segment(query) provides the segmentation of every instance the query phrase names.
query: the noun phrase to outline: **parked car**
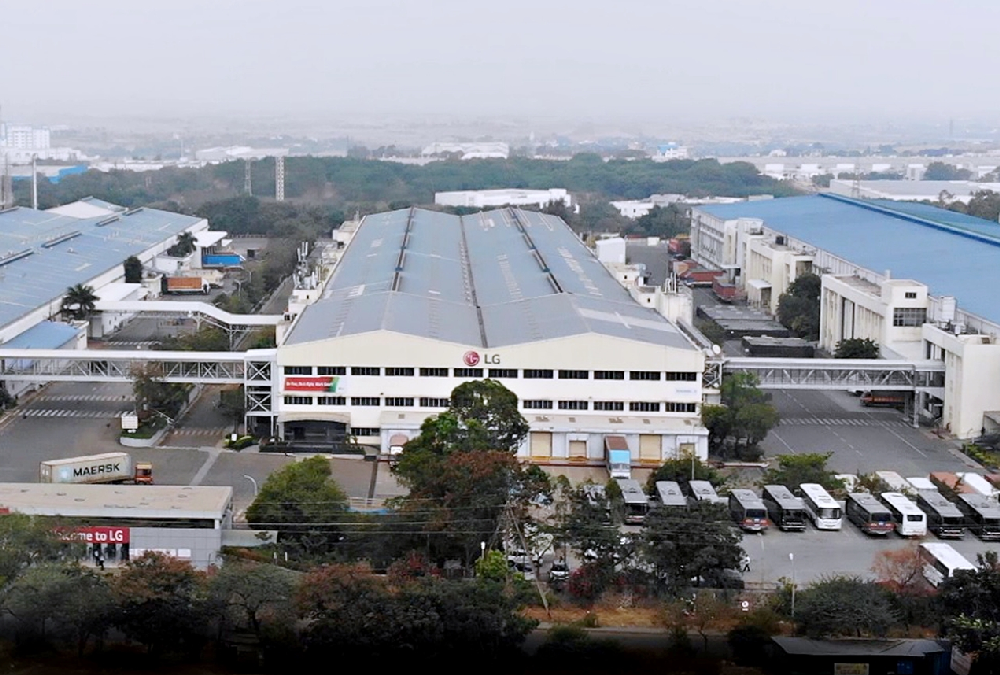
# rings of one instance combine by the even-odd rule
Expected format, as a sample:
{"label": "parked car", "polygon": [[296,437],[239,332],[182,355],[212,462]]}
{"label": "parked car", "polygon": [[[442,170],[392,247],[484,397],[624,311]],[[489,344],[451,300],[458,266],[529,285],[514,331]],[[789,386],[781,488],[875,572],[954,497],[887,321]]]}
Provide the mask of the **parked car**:
{"label": "parked car", "polygon": [[570,575],[569,567],[565,560],[560,559],[553,562],[548,575],[549,584],[556,587],[561,587],[568,579]]}

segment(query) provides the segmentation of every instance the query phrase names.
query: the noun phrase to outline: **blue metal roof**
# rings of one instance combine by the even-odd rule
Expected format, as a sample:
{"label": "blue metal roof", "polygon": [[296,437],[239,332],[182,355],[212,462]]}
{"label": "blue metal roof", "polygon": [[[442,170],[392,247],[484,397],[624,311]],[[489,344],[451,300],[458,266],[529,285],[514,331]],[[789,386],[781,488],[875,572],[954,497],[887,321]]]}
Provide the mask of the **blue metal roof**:
{"label": "blue metal roof", "polygon": [[[165,241],[200,222],[200,218],[154,209],[139,209],[120,213],[107,217],[79,218],[26,208],[15,208],[0,212],[0,326],[5,326],[63,295],[67,287],[89,281],[122,264],[124,260]],[[113,209],[121,209],[105,202],[97,202]]]}
{"label": "blue metal roof", "polygon": [[43,321],[3,344],[4,349],[58,349],[76,338],[78,330],[73,326],[65,323],[50,321]]}
{"label": "blue metal roof", "polygon": [[1000,286],[1000,224],[930,206],[881,200],[865,201],[822,195],[696,207],[698,211],[726,220],[745,217],[762,219],[767,227],[789,235],[877,273],[889,270],[894,278],[912,279],[926,284],[933,295],[956,296],[960,308],[1000,324],[1000,305],[997,301],[997,290]]}

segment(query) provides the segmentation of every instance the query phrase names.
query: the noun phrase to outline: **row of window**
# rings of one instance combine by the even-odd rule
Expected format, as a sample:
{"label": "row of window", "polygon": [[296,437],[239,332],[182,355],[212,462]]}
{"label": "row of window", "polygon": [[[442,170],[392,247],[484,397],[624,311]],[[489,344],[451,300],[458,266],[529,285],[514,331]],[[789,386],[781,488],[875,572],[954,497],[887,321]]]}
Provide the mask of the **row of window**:
{"label": "row of window", "polygon": [[[633,412],[654,412],[695,413],[697,409],[697,403],[632,401],[628,403],[628,411]],[[625,401],[593,401],[593,410],[598,411],[616,412],[625,410]],[[576,400],[557,401],[554,406],[560,410],[589,410],[589,401]],[[525,400],[521,403],[523,408],[529,410],[552,410],[555,402],[551,400]]]}
{"label": "row of window", "polygon": [[[699,373],[686,371],[628,371],[628,379],[636,381],[697,381]],[[590,371],[578,370],[525,369],[519,373],[523,379],[559,379],[582,380],[591,379]],[[451,373],[453,377],[472,378],[515,379],[519,377],[518,369],[482,368],[453,368]],[[449,368],[385,367],[385,376],[395,377],[402,376],[415,376],[418,370],[421,377],[449,377]],[[593,380],[626,380],[626,371],[593,371]],[[315,369],[318,376],[330,376],[347,375],[347,366],[320,366]],[[310,376],[314,374],[312,366],[284,366],[284,375],[299,376]],[[350,367],[350,374],[357,376],[380,376],[383,369],[379,367]]]}
{"label": "row of window", "polygon": [[921,327],[927,320],[927,312],[926,308],[894,308],[893,323],[893,327]]}
{"label": "row of window", "polygon": [[[697,403],[633,401],[628,403],[628,411],[635,412],[696,413]],[[384,407],[396,408],[405,407],[438,408],[447,408],[450,404],[449,398],[413,397],[384,397]],[[551,400],[523,400],[522,407],[527,410],[549,410],[554,409],[576,411],[590,409],[590,402],[586,400],[565,400],[555,402]],[[289,405],[309,405],[346,406],[349,398],[341,396],[284,396],[284,404]],[[598,411],[616,412],[625,410],[625,401],[593,401],[593,410]],[[362,407],[378,407],[383,405],[383,399],[379,397],[349,397],[350,405]]]}

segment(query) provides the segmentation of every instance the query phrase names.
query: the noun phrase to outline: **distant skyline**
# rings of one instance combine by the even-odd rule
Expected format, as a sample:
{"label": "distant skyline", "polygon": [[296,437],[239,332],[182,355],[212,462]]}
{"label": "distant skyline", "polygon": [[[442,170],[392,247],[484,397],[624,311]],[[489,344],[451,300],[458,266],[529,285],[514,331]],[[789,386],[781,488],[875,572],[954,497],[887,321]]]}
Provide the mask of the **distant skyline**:
{"label": "distant skyline", "polygon": [[44,3],[9,3],[2,9],[2,34],[7,66],[0,70],[0,105],[5,119],[54,122],[72,117],[331,116],[392,115],[397,118],[503,116],[606,123],[647,121],[690,123],[746,116],[770,119],[856,123],[888,119],[929,120],[1000,114],[1000,91],[992,85],[988,64],[1000,62],[1000,42],[996,38],[1000,6],[995,0],[963,0],[954,4],[931,0],[842,0],[836,3],[727,0],[694,3],[665,0],[572,1],[510,0],[500,3],[471,0],[281,0],[142,0],[51,0]]}

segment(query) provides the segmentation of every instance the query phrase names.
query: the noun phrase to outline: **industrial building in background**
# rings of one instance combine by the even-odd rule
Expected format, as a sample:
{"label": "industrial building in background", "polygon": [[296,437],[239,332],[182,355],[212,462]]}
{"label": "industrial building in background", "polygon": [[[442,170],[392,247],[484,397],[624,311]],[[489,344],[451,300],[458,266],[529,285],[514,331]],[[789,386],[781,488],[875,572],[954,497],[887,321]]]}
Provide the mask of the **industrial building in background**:
{"label": "industrial building in background", "polygon": [[877,342],[885,359],[919,362],[934,361],[945,364],[945,380],[937,395],[918,391],[912,404],[926,423],[940,425],[962,439],[1000,428],[1000,307],[995,294],[1000,285],[1000,224],[925,205],[881,200],[861,201],[828,194],[722,205],[700,206],[692,210],[691,254],[697,263],[718,270],[745,292],[749,303],[773,312],[790,284],[806,272],[822,275],[820,348],[832,352],[841,340],[860,337]]}
{"label": "industrial building in background", "polygon": [[439,192],[435,194],[435,204],[445,206],[475,208],[493,208],[509,206],[524,206],[544,208],[556,203],[560,203],[568,209],[573,208],[574,204],[573,197],[564,189],[555,188],[546,190],[504,189]]}

